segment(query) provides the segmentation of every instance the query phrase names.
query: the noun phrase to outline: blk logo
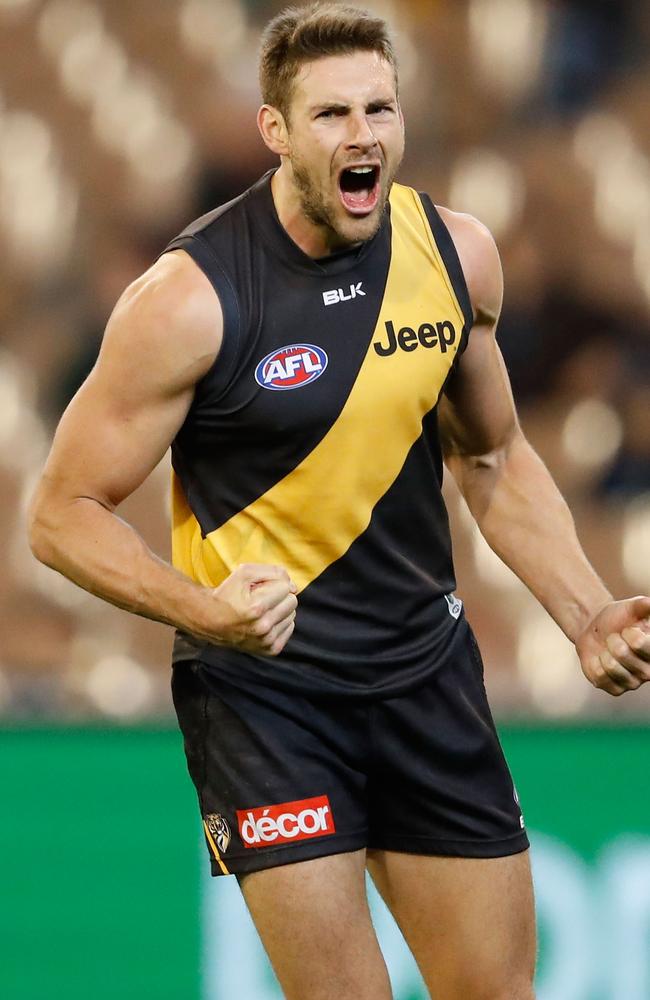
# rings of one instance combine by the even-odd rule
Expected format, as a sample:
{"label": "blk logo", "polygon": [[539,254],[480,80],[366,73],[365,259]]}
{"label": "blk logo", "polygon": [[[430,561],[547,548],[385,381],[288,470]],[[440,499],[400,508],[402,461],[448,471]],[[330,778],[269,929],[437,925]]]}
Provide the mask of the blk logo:
{"label": "blk logo", "polygon": [[362,289],[362,281],[355,284],[350,284],[349,289],[349,293],[344,292],[342,288],[335,289],[328,291],[322,293],[324,304],[327,306],[351,300],[357,297],[367,295]]}
{"label": "blk logo", "polygon": [[376,353],[381,357],[393,355],[397,349],[407,352],[412,352],[420,346],[430,349],[438,346],[442,354],[446,353],[449,347],[455,343],[456,337],[456,330],[452,323],[448,321],[439,322],[435,324],[427,323],[422,324],[417,330],[407,326],[401,328],[396,333],[393,322],[387,320],[385,324],[386,334],[386,342],[376,341],[372,344]]}
{"label": "blk logo", "polygon": [[307,344],[295,344],[283,347],[269,354],[259,362],[255,371],[255,378],[258,384],[264,388],[272,390],[288,390],[304,386],[314,381],[322,375],[328,365],[328,357],[324,350],[316,346]]}

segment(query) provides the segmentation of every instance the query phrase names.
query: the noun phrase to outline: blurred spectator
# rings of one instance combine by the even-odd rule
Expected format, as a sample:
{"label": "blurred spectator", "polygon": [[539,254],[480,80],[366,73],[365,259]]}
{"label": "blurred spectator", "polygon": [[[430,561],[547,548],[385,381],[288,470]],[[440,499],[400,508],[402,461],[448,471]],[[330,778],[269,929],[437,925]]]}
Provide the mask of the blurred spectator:
{"label": "blurred spectator", "polygon": [[[0,366],[0,497],[4,515],[0,528],[0,711],[39,715],[120,714],[130,691],[141,690],[142,711],[166,711],[169,632],[87,598],[78,606],[56,578],[32,562],[22,528],[24,507],[55,421],[94,363],[108,317],[118,297],[190,220],[237,196],[273,163],[254,128],[257,103],[255,57],[259,27],[285,4],[281,0],[229,1],[227,17],[213,0],[142,0],[128,8],[105,0],[76,4],[0,2]],[[379,0],[371,6],[392,17],[399,34],[402,97],[407,121],[408,153],[402,179],[460,211],[469,211],[490,226],[502,252],[507,290],[498,334],[527,433],[568,496],[584,543],[598,570],[618,593],[643,586],[631,574],[629,552],[641,548],[626,516],[627,497],[650,491],[650,286],[648,116],[650,105],[650,7],[632,0]],[[572,656],[556,657],[558,632],[549,620],[535,631],[536,655],[558,664],[554,697],[540,688],[523,646],[535,601],[486,549],[447,479],[457,572],[464,600],[481,636],[497,712],[606,712],[596,693],[572,685]],[[165,464],[121,510],[160,554],[166,555],[169,531],[164,514],[169,471]],[[643,696],[616,708],[618,713],[648,711]],[[112,676],[119,690],[105,698]]]}
{"label": "blurred spectator", "polygon": [[644,493],[650,493],[650,385],[647,379],[643,382],[631,380],[622,399],[623,438],[620,450],[598,484],[597,494],[608,499],[621,499]]}
{"label": "blurred spectator", "polygon": [[550,5],[550,21],[546,53],[544,81],[544,99],[548,108],[562,115],[573,115],[585,109],[631,61],[634,50],[633,28],[638,4],[632,0],[555,0]]}
{"label": "blurred spectator", "polygon": [[625,355],[634,351],[635,339],[631,332],[635,328],[629,317],[587,302],[576,296],[569,287],[551,287],[546,289],[541,302],[533,302],[530,309],[522,302],[514,309],[508,308],[507,299],[499,327],[499,340],[510,375],[515,395],[520,404],[528,403],[559,389],[568,396],[592,393],[610,397],[617,388]]}
{"label": "blurred spectator", "polygon": [[127,226],[110,233],[105,233],[96,248],[89,271],[86,289],[86,306],[82,314],[77,317],[74,350],[53,380],[48,400],[49,408],[55,417],[61,414],[94,365],[100,347],[104,329],[115,304],[127,286],[147,269],[164,245],[165,237],[147,238],[146,232],[133,233]]}

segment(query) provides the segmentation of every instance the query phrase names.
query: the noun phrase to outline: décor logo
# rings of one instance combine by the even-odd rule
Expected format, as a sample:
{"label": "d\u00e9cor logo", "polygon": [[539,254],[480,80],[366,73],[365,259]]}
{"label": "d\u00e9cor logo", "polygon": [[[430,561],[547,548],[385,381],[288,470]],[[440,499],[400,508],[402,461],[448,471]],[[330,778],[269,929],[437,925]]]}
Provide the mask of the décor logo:
{"label": "d\u00e9cor logo", "polygon": [[237,810],[237,818],[241,837],[245,847],[260,847],[267,843],[286,843],[335,833],[335,826],[328,797],[327,795],[246,810]]}

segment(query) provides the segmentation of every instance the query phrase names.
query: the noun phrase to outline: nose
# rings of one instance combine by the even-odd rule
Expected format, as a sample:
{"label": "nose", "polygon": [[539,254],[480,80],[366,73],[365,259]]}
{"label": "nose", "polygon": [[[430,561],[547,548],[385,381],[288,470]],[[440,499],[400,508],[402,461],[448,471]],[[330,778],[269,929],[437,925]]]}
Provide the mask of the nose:
{"label": "nose", "polygon": [[350,116],[350,126],[347,144],[348,148],[353,149],[358,149],[362,151],[369,151],[377,144],[377,140],[370,126],[367,116],[364,114]]}

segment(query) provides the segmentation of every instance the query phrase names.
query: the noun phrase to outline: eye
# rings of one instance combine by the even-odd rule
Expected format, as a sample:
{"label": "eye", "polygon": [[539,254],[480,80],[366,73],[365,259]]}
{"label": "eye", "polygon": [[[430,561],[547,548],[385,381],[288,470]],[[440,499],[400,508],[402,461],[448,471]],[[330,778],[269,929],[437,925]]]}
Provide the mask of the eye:
{"label": "eye", "polygon": [[347,113],[347,109],[343,107],[331,107],[324,109],[316,115],[316,119],[322,119],[326,120],[345,115]]}

